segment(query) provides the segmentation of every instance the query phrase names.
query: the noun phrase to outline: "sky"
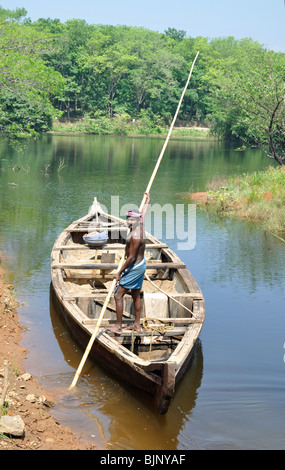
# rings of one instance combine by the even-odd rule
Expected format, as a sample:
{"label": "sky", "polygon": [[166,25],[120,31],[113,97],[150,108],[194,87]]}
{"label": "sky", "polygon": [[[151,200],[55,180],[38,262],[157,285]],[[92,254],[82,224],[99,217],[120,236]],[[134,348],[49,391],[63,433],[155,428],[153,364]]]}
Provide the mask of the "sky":
{"label": "sky", "polygon": [[72,18],[83,19],[89,24],[124,25],[142,27],[155,31],[163,32],[169,27],[186,31],[186,35],[193,37],[199,36],[211,38],[232,36],[237,39],[249,37],[259,42],[269,49],[285,52],[285,7],[284,0],[148,0],[137,2],[129,0],[0,0],[0,4],[3,8],[12,9],[24,7],[28,12],[27,16],[34,21],[40,18],[57,18],[64,22]]}

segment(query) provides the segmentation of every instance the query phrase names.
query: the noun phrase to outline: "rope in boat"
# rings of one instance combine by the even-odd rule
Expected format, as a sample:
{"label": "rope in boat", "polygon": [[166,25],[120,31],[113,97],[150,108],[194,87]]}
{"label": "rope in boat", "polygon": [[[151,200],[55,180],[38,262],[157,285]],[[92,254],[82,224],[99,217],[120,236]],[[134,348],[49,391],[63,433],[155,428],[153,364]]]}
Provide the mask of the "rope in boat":
{"label": "rope in boat", "polygon": [[[174,322],[168,319],[162,319],[146,317],[144,318],[143,319],[143,326],[146,331],[148,330],[153,332],[156,331],[161,334],[163,335],[166,331],[174,329]],[[153,322],[156,324],[151,325],[148,323]],[[171,324],[167,325],[163,322],[167,322]]]}
{"label": "rope in boat", "polygon": [[[170,322],[168,319],[164,320],[155,318],[149,318],[149,317],[143,319],[143,326],[146,331],[151,331],[151,335],[149,352],[149,356],[152,350],[153,336],[155,331],[163,335],[166,331],[174,329],[174,322]],[[149,322],[155,322],[155,324],[151,325],[150,326]],[[167,325],[163,323],[165,321],[171,324]],[[156,324],[158,323],[162,323],[160,325]]]}
{"label": "rope in boat", "polygon": [[[146,317],[148,318],[143,318],[142,327],[143,325],[144,330],[149,331],[151,331],[150,349],[149,352],[151,352],[153,339],[153,335],[156,330],[161,335],[165,334],[166,331],[171,330],[175,328],[174,322],[168,319],[163,320],[161,319]],[[132,330],[131,339],[131,352],[135,351],[134,350],[134,346],[135,336],[134,330]],[[169,323],[171,324],[167,325],[163,323],[164,321]],[[154,324],[150,325],[149,322],[154,322]],[[160,322],[161,324],[159,325],[156,323]]]}
{"label": "rope in boat", "polygon": [[134,350],[134,339],[135,341],[134,334],[134,330],[132,330],[131,341],[131,351],[133,354]]}

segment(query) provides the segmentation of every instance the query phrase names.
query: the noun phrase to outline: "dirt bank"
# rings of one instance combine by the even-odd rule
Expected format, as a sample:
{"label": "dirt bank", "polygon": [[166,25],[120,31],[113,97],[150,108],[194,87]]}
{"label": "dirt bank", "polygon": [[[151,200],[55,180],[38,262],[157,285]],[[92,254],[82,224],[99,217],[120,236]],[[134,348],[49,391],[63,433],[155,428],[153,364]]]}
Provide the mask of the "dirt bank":
{"label": "dirt bank", "polygon": [[4,361],[8,362],[9,373],[8,378],[9,383],[3,406],[0,410],[0,417],[4,415],[13,416],[20,416],[25,426],[25,432],[23,437],[13,437],[0,434],[0,450],[89,450],[94,448],[85,443],[74,435],[69,428],[64,427],[51,416],[50,410],[54,403],[54,398],[40,388],[36,381],[23,367],[23,362],[28,351],[18,345],[23,333],[23,328],[18,320],[17,310],[18,304],[14,295],[13,286],[5,284],[3,277],[3,271],[0,267],[0,403],[4,393]]}

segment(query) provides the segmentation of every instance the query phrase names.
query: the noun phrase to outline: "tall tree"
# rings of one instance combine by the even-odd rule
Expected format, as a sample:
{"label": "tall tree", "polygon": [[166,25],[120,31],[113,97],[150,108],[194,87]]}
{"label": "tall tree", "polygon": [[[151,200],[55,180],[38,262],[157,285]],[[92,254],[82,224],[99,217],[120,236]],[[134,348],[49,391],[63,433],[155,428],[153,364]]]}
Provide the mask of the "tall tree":
{"label": "tall tree", "polygon": [[24,19],[27,14],[27,10],[24,8],[16,8],[15,10],[5,9],[0,5],[0,18],[1,20],[5,20],[10,19],[8,20],[18,21],[18,22]]}
{"label": "tall tree", "polygon": [[135,91],[137,112],[144,108],[150,107],[153,102],[161,101],[163,110],[163,105],[162,101],[168,93],[168,102],[170,97],[174,95],[174,91],[177,86],[177,82],[174,77],[174,71],[180,67],[182,62],[182,57],[173,51],[173,40],[161,34],[141,28],[132,28],[129,35],[130,49],[130,53],[133,58],[132,64],[129,75],[129,80]]}
{"label": "tall tree", "polygon": [[51,99],[59,90],[62,83],[62,77],[52,69],[47,67],[44,63],[41,55],[46,46],[47,37],[40,34],[35,34],[34,30],[29,27],[1,20],[0,25],[0,124],[3,130],[12,136],[19,136],[30,135],[42,130],[47,130],[51,123],[52,118],[57,112],[51,103]]}
{"label": "tall tree", "polygon": [[[259,44],[249,39],[234,41],[227,55],[216,52],[216,60],[208,70],[207,79],[211,85],[211,119],[216,131],[222,135],[233,135],[243,140],[245,144],[261,147],[269,157],[274,159],[281,165],[285,165],[285,54],[273,52],[265,49]],[[212,47],[216,46],[213,42]]]}
{"label": "tall tree", "polygon": [[[128,28],[124,26],[110,26],[98,25],[95,29],[91,37],[82,51],[80,61],[84,69],[92,72],[97,77],[96,81],[105,97],[105,105],[111,118],[113,113],[114,100],[121,81],[129,72],[133,59],[129,52],[129,46],[127,34]],[[104,86],[102,87],[102,79],[103,77]]]}
{"label": "tall tree", "polygon": [[46,55],[45,60],[48,65],[60,73],[65,79],[65,84],[57,98],[57,106],[69,117],[83,116],[86,104],[86,89],[88,78],[84,69],[79,62],[81,51],[85,46],[89,39],[94,28],[86,23],[85,20],[76,20],[78,19],[69,20],[64,24],[57,19],[53,20],[40,18],[37,22],[34,22],[32,26],[38,31],[42,31],[53,36],[54,46]]}

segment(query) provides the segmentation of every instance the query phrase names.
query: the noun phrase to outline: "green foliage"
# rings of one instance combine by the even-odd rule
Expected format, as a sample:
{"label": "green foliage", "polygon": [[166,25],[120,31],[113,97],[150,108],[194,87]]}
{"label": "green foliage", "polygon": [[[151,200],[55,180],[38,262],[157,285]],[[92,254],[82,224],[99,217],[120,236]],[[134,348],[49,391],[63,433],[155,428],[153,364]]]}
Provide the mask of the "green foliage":
{"label": "green foliage", "polygon": [[[0,24],[0,126],[11,139],[34,135],[38,132],[47,130],[51,125],[53,118],[57,112],[51,102],[51,98],[59,92],[63,82],[62,76],[44,64],[42,57],[47,48],[46,44],[51,38],[41,34],[35,34],[30,27],[3,21]],[[49,42],[48,47],[52,47]]]}
{"label": "green foliage", "polygon": [[17,8],[14,10],[4,9],[0,4],[0,20],[5,20],[9,19],[15,21],[21,21],[27,14],[27,10],[26,12],[25,8]]}
{"label": "green foliage", "polygon": [[54,122],[53,126],[53,130],[57,132],[70,132],[94,134],[102,135],[103,134],[150,134],[160,134],[165,133],[166,135],[168,129],[164,127],[163,121],[146,110],[141,110],[138,119],[132,119],[128,113],[122,112],[120,114],[116,114],[111,118],[105,115],[99,113],[95,113],[95,117],[85,116],[84,119],[75,120],[75,122]]}
{"label": "green foliage", "polygon": [[240,176],[229,178],[226,185],[208,191],[208,197],[211,203],[207,206],[215,210],[220,214],[228,215],[229,214],[237,214],[254,220],[261,221],[265,228],[277,232],[285,232],[285,167],[280,167],[274,168],[270,166],[267,170],[255,172],[251,174],[244,174]]}
{"label": "green foliage", "polygon": [[285,71],[285,54],[272,52],[250,39],[237,40],[232,37],[211,39],[187,37],[185,31],[168,28],[163,34],[138,27],[102,25],[89,25],[83,20],[75,19],[62,23],[59,19],[42,18],[34,22],[26,18],[26,9],[6,10],[0,7],[0,127],[14,135],[29,135],[49,129],[53,118],[63,116],[67,118],[83,119],[82,127],[96,133],[125,132],[131,127],[132,132],[159,133],[170,123],[185,85],[191,64],[198,50],[200,54],[182,104],[178,119],[188,122],[208,122],[213,133],[223,138],[239,138],[246,147],[257,146],[263,149],[269,157],[276,159],[281,165],[285,164],[285,106],[284,93]]}
{"label": "green foliage", "polygon": [[[285,55],[266,50],[259,44],[249,39],[236,41],[231,38],[228,42],[222,41],[214,41],[210,44],[208,53],[214,48],[216,53],[215,58],[208,70],[206,77],[206,81],[211,84],[209,114],[214,130],[223,137],[236,137],[242,139],[249,146],[257,146],[263,149],[269,157],[276,159],[280,165],[285,165],[285,105],[284,94],[285,72]],[[220,50],[221,43],[227,46]]]}

